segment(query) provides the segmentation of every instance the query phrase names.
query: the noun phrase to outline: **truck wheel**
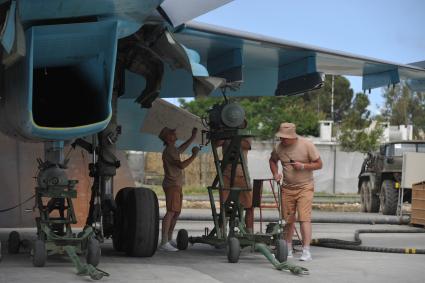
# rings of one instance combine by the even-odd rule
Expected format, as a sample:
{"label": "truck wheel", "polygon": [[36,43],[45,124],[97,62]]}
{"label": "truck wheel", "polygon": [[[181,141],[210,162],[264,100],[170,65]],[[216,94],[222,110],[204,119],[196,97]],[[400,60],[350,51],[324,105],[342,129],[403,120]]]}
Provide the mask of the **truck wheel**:
{"label": "truck wheel", "polygon": [[380,208],[379,204],[379,200],[378,196],[374,193],[372,191],[372,183],[369,181],[367,181],[366,184],[366,189],[367,197],[366,208],[369,213],[375,213],[379,212],[379,208]]}
{"label": "truck wheel", "polygon": [[384,180],[382,183],[381,187],[380,198],[380,208],[381,212],[385,215],[395,215],[397,210],[398,195],[398,191],[395,188],[394,181],[392,180]]}
{"label": "truck wheel", "polygon": [[145,188],[134,188],[128,192],[127,202],[124,208],[123,215],[127,222],[127,229],[123,231],[125,238],[125,250],[128,255],[138,257],[151,257],[156,251],[158,242],[159,222],[159,208],[157,196],[152,190]]}

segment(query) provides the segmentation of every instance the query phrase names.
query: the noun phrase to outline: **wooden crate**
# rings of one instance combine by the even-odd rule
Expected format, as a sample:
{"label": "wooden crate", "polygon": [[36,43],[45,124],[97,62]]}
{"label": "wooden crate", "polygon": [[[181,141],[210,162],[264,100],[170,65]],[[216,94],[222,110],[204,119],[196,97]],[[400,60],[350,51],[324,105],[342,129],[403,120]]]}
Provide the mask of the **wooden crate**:
{"label": "wooden crate", "polygon": [[413,224],[424,225],[425,227],[425,181],[424,181],[417,183],[413,184],[412,189],[412,202],[411,223]]}

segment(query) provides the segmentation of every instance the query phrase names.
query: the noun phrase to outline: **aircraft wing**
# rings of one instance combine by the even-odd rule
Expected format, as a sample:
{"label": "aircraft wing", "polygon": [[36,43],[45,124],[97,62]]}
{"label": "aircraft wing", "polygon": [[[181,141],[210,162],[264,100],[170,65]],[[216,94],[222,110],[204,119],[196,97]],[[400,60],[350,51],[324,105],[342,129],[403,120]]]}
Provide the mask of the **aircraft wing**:
{"label": "aircraft wing", "polygon": [[240,91],[234,94],[244,96],[273,95],[280,82],[292,83],[296,78],[306,78],[310,74],[316,72],[338,75],[363,76],[363,90],[396,84],[403,80],[408,80],[408,84],[414,91],[425,91],[425,67],[423,63],[401,64],[353,54],[336,51],[265,36],[216,26],[193,22],[189,22],[180,28],[176,36],[180,43],[199,52],[202,59],[201,63],[205,65],[212,76],[224,75],[228,78],[239,79],[244,82]]}
{"label": "aircraft wing", "polygon": [[[226,78],[228,82],[240,84],[240,88],[236,91],[228,91],[227,96],[266,96],[298,94],[320,86],[320,74],[363,76],[363,89],[368,89],[393,85],[405,80],[413,91],[425,91],[425,62],[420,62],[409,64],[401,64],[297,43],[275,38],[194,22],[189,22],[177,28],[173,35],[176,41],[186,48],[193,50],[199,54],[200,64],[206,67],[210,76]],[[125,94],[119,101],[119,121],[127,127],[119,144],[121,148],[142,150],[161,151],[162,145],[156,136],[146,133],[139,133],[143,122],[149,110],[139,108],[133,101],[144,87],[144,78],[128,71],[126,77],[127,88]],[[191,74],[182,70],[172,70],[166,66],[160,96],[164,98],[194,96]],[[216,90],[212,95],[221,95],[220,90]]]}
{"label": "aircraft wing", "polygon": [[[165,0],[160,6],[159,10],[165,19],[167,19],[170,24],[175,27],[178,26],[207,12],[215,9],[234,0],[218,0],[210,1],[188,0]],[[181,9],[182,6],[185,9]]]}
{"label": "aircraft wing", "polygon": [[[403,64],[312,46],[270,37],[216,26],[193,22],[189,22],[177,28],[173,35],[176,41],[181,45],[197,53],[199,64],[206,67],[209,76],[225,78],[229,82],[241,85],[239,90],[226,93],[230,96],[266,96],[299,94],[320,87],[323,74],[362,76],[363,80],[362,88],[366,90],[394,85],[405,79],[412,91],[425,91],[425,62],[420,62],[409,64]],[[185,72],[166,67],[160,95],[164,98],[193,96],[192,77]],[[136,90],[144,87],[144,80],[130,73],[125,76],[127,84],[138,87],[126,90],[124,98],[135,98],[140,94]],[[222,95],[218,88],[212,95]]]}

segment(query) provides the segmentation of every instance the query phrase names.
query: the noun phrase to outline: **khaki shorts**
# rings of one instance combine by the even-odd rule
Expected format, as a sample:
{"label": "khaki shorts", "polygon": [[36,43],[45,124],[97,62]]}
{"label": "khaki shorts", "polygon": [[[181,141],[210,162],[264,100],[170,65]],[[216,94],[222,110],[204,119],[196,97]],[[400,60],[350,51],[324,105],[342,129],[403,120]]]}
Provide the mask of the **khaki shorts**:
{"label": "khaki shorts", "polygon": [[[240,204],[242,204],[244,208],[251,208],[252,206],[252,190],[250,191],[241,191],[239,194],[239,198]],[[245,188],[247,187],[244,176],[236,176],[235,179],[234,183],[234,187]],[[220,196],[224,203],[226,201],[229,195],[230,191],[228,190],[224,190],[220,192]],[[229,176],[224,175],[224,187],[225,189],[229,189],[230,185],[230,176]]]}
{"label": "khaki shorts", "polygon": [[169,187],[163,188],[165,194],[166,200],[166,205],[167,211],[177,212],[180,213],[182,208],[182,202],[183,196],[182,191],[182,187],[178,186],[171,186],[173,187]]}
{"label": "khaki shorts", "polygon": [[303,222],[310,222],[311,218],[312,204],[314,192],[314,186],[303,187],[305,188],[294,189],[290,189],[282,188],[282,211],[284,219],[288,223],[294,223],[296,218],[295,217],[297,212],[298,221]]}

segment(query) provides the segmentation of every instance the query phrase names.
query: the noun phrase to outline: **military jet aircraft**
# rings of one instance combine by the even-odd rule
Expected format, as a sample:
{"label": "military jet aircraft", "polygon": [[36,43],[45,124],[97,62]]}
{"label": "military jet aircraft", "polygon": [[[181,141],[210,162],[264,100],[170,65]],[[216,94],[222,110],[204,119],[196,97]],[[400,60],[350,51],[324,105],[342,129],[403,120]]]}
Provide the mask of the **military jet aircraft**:
{"label": "military jet aircraft", "polygon": [[[156,98],[216,95],[224,89],[234,89],[226,94],[232,96],[282,96],[299,94],[323,86],[324,74],[363,76],[363,90],[398,84],[404,79],[413,91],[425,91],[425,63],[401,64],[315,47],[264,36],[188,21],[206,12],[229,2],[225,0],[202,1],[185,0],[0,0],[1,46],[0,91],[0,131],[20,141],[45,143],[45,158],[38,160],[40,171],[36,179],[40,199],[49,188],[68,188],[61,191],[72,191],[74,184],[65,174],[67,161],[63,153],[64,145],[80,146],[94,155],[90,173],[94,180],[87,224],[99,239],[112,237],[115,248],[133,256],[151,256],[155,253],[158,237],[158,205],[156,196],[152,191],[140,188],[127,188],[119,191],[114,200],[113,178],[120,161],[114,156],[115,148],[152,151],[161,145],[156,136],[139,131],[148,110]],[[52,233],[59,236],[68,232],[63,225],[57,225],[48,217],[51,211],[58,210],[62,222],[70,214],[68,223],[74,221],[72,213],[59,197],[49,194],[51,201],[37,203],[41,215],[37,221],[40,233]],[[82,137],[94,137],[89,140]]]}

